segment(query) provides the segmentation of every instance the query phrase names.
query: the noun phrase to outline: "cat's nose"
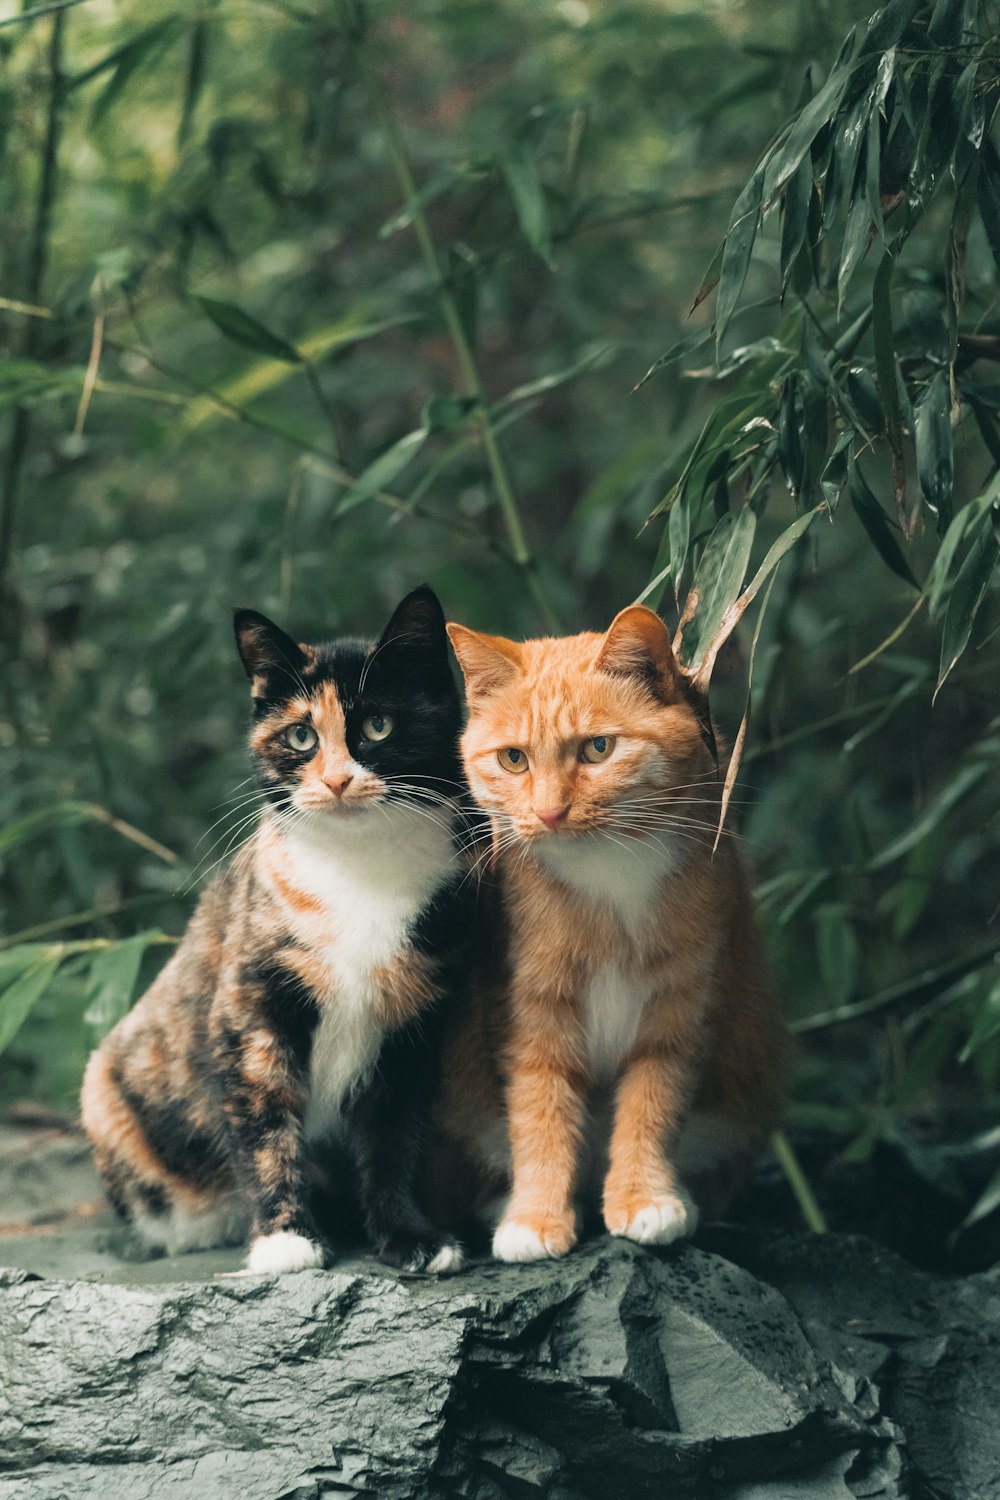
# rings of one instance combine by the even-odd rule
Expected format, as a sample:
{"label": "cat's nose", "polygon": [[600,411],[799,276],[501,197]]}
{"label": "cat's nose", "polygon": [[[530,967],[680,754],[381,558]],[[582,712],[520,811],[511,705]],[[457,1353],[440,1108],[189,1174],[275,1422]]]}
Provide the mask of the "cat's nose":
{"label": "cat's nose", "polygon": [[549,830],[553,831],[565,821],[569,812],[569,804],[561,807],[544,811],[536,810],[540,820]]}
{"label": "cat's nose", "polygon": [[335,796],[341,797],[353,778],[351,773],[338,773],[322,776],[322,781]]}

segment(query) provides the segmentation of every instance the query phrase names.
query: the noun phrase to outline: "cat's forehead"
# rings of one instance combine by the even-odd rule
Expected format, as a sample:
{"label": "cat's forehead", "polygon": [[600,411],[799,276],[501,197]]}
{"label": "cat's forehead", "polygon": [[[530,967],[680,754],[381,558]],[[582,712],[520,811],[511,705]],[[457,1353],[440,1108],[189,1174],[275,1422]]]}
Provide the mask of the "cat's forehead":
{"label": "cat's forehead", "polygon": [[482,728],[520,745],[563,742],[603,732],[619,733],[648,713],[652,705],[632,684],[604,673],[566,664],[553,663],[544,670],[525,670],[497,694],[484,701],[476,714]]}
{"label": "cat's forehead", "polygon": [[333,689],[343,704],[356,698],[376,653],[375,644],[359,639],[348,639],[314,645],[303,645],[305,664],[301,676],[301,686],[311,697],[321,697]]}

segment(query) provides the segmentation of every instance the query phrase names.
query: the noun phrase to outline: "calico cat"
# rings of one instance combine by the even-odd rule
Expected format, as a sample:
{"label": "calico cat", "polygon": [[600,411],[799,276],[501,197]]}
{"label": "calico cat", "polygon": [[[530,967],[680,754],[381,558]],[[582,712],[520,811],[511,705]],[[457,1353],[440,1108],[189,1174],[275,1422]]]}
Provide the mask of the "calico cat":
{"label": "calico cat", "polygon": [[620,613],[606,633],[516,643],[449,624],[449,633],[465,676],[470,715],[461,746],[473,798],[492,820],[495,861],[511,936],[509,1001],[485,988],[453,1036],[439,1114],[445,1130],[499,1187],[507,1176],[511,1192],[493,1240],[494,1255],[507,1262],[564,1255],[578,1236],[577,1207],[600,1194],[604,1224],[613,1235],[662,1245],[693,1231],[698,1211],[718,1212],[773,1124],[781,1089],[785,1040],[769,984],[745,875],[730,837],[712,855],[720,788],[697,697],[674,658],[666,627],[651,610],[633,605]]}
{"label": "calico cat", "polygon": [[383,1261],[410,1269],[449,1273],[462,1264],[459,1244],[433,1229],[418,1201],[417,1180],[440,1026],[462,973],[471,891],[460,862],[460,704],[448,658],[443,614],[434,593],[422,586],[403,599],[376,645],[352,639],[301,646],[254,610],[237,610],[234,629],[254,701],[249,745],[264,803],[259,825],[245,852],[205,891],[175,955],[142,999],[103,1042],[88,1064],[82,1095],[83,1120],[112,1204],[148,1246],[168,1253],[250,1238],[248,1271],[286,1272],[323,1265],[327,1251],[315,1218],[313,1177],[359,1201],[370,1241]]}

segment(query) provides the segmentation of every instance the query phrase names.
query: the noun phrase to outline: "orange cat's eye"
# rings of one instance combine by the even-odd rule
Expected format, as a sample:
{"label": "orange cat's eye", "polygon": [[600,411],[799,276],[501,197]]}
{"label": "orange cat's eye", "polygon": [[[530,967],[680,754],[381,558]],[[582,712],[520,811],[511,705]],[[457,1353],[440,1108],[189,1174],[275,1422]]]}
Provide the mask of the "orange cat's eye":
{"label": "orange cat's eye", "polygon": [[510,747],[499,750],[497,756],[500,764],[505,770],[514,774],[520,774],[528,770],[528,761],[525,752],[518,748]]}
{"label": "orange cat's eye", "polygon": [[580,752],[581,759],[592,764],[598,764],[608,759],[614,750],[617,737],[609,735],[599,735],[591,738],[583,742]]}

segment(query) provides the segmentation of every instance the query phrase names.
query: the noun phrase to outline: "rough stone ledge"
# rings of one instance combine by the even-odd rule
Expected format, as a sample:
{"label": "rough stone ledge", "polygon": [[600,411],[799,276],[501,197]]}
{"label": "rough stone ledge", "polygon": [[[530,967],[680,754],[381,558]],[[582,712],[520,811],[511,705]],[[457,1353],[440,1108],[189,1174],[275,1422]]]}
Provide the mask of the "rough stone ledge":
{"label": "rough stone ledge", "polygon": [[653,1253],[620,1241],[597,1240],[560,1263],[531,1266],[480,1265],[447,1282],[399,1277],[366,1260],[284,1278],[219,1278],[236,1258],[202,1256],[108,1269],[108,1256],[91,1246],[90,1280],[49,1279],[24,1268],[42,1259],[54,1267],[80,1249],[64,1239],[0,1238],[0,1260],[20,1264],[0,1273],[0,1500],[117,1500],[314,1500],[321,1496],[551,1500],[868,1500],[868,1496],[992,1500],[1000,1496],[1000,1281],[991,1274],[953,1282],[923,1274],[862,1239],[714,1232],[703,1247]]}

